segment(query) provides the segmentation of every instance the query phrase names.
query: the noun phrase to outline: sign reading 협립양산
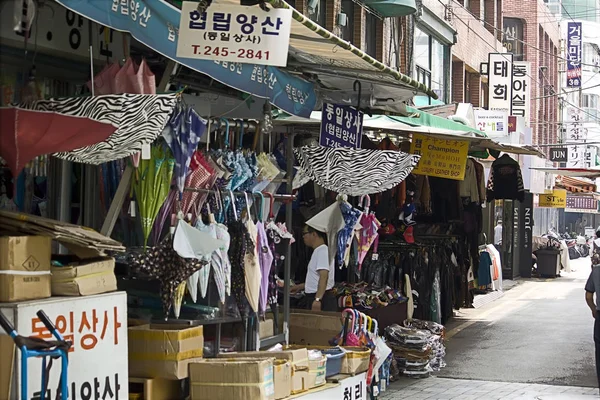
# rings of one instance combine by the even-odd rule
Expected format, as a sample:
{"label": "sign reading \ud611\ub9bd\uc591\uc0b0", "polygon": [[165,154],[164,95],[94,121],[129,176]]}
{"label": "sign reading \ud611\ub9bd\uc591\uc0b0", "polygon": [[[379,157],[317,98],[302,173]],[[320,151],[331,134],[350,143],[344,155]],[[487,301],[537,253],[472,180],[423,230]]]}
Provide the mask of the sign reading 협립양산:
{"label": "sign reading \ud611\ub9bd\uc591\uc0b0", "polygon": [[419,134],[414,134],[413,137],[410,150],[412,154],[422,155],[417,167],[412,172],[418,175],[424,175],[449,179],[460,180],[464,179],[466,164],[468,156],[469,141],[450,139],[452,140],[438,139]]}
{"label": "sign reading \ud611\ub9bd\uc591\uc0b0", "polygon": [[321,146],[330,147],[339,147],[360,148],[362,143],[363,121],[364,113],[351,106],[336,105],[325,102],[323,108],[320,135],[319,142]]}
{"label": "sign reading \ud611\ub9bd\uc591\uc0b0", "polygon": [[288,53],[291,27],[292,10],[272,8],[267,12],[256,6],[249,7],[236,5],[214,4],[204,12],[198,12],[198,2],[183,2],[182,6],[177,49],[177,57],[279,66],[286,66]]}
{"label": "sign reading \ud611\ub9bd\uc591\uc0b0", "polygon": [[539,194],[539,207],[556,208],[565,208],[567,203],[567,194],[566,190],[562,189],[555,189],[549,193]]}

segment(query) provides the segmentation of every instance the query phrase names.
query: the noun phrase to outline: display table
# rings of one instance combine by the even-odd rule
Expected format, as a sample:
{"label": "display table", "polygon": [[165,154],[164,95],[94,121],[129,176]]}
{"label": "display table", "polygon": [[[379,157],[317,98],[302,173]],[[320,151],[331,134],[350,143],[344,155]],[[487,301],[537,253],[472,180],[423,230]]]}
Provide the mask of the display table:
{"label": "display table", "polygon": [[367,394],[366,373],[362,373],[354,376],[346,375],[337,375],[327,379],[328,382],[324,385],[300,394],[289,397],[286,399],[319,400],[327,399],[330,400],[343,400],[347,399],[358,400],[368,399]]}
{"label": "display table", "polygon": [[[69,398],[78,399],[86,398],[128,399],[128,347],[127,324],[127,300],[125,292],[114,292],[99,295],[80,297],[59,297],[15,303],[0,303],[0,310],[14,326],[21,336],[37,336],[49,340],[53,340],[43,324],[36,316],[37,310],[43,310],[55,325],[65,340],[74,342],[69,354],[68,382],[70,391]],[[41,387],[41,359],[31,359],[28,365],[28,398],[38,398]],[[17,351],[12,371],[0,370],[0,382],[7,382],[12,372],[11,398],[20,398],[20,351]],[[58,385],[61,367],[59,362],[55,362],[50,373],[47,398],[54,399]],[[6,334],[0,342],[0,354],[4,357],[9,354],[14,347],[12,341],[5,340]]]}

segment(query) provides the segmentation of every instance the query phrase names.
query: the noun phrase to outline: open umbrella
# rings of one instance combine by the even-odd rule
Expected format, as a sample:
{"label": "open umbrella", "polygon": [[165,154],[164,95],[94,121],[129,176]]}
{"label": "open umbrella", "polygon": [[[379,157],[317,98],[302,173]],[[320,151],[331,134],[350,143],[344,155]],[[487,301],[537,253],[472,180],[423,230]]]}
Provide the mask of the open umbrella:
{"label": "open umbrella", "polygon": [[179,193],[182,195],[188,170],[192,156],[196,150],[198,144],[207,127],[207,121],[201,118],[193,108],[189,107],[179,107],[172,115],[165,128],[162,135],[174,154],[176,164],[174,172]]}
{"label": "open umbrella", "polygon": [[141,273],[160,282],[160,291],[165,319],[167,318],[174,303],[178,287],[192,274],[202,268],[208,262],[192,258],[185,259],[179,256],[174,249],[169,236],[160,243],[143,253],[132,256],[132,265],[136,272]]}
{"label": "open umbrella", "polygon": [[105,140],[66,152],[56,152],[55,156],[66,160],[90,164],[99,164],[123,158],[140,151],[143,145],[151,144],[161,133],[177,102],[178,94],[167,94],[152,95],[132,94],[106,95],[87,97],[74,97],[44,100],[18,104],[20,108],[38,111],[48,111],[76,117],[84,117],[101,122],[112,124],[118,129]]}
{"label": "open umbrella", "polygon": [[116,126],[108,122],[102,122],[84,117],[66,115],[59,112],[30,110],[18,107],[1,107],[0,112],[0,156],[7,162],[14,176],[18,176],[25,165],[35,157],[59,151],[69,151],[84,146],[92,145],[105,140],[117,130]]}
{"label": "open umbrella", "polygon": [[145,248],[155,219],[161,207],[167,198],[169,193],[173,170],[175,162],[169,150],[159,146],[153,146],[151,150],[151,158],[148,160],[141,160],[139,168],[140,172],[134,184],[134,189],[139,208],[144,238]]}

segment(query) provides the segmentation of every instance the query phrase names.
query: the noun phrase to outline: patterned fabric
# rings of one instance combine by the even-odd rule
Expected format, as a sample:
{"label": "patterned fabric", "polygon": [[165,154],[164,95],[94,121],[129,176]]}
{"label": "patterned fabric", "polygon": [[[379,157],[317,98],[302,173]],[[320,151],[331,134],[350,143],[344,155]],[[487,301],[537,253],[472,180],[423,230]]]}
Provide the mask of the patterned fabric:
{"label": "patterned fabric", "polygon": [[420,156],[405,153],[397,151],[387,151],[360,149],[338,148],[328,148],[320,146],[305,146],[293,149],[300,164],[300,171],[298,172],[299,182],[294,184],[294,189],[299,188],[298,184],[304,181],[307,177],[326,189],[351,196],[357,196],[382,192],[396,186],[404,180],[418,163]]}
{"label": "patterned fabric", "polygon": [[266,307],[268,303],[270,274],[272,270],[274,257],[271,249],[269,246],[268,238],[266,232],[264,222],[257,222],[257,228],[258,232],[257,239],[257,244],[258,254],[261,271],[260,304],[259,302],[260,312],[263,313],[266,311]]}
{"label": "patterned fabric", "polygon": [[249,315],[249,304],[246,298],[246,285],[244,267],[244,261],[247,254],[252,251],[253,242],[247,229],[241,221],[234,221],[228,225],[231,241],[228,253],[231,264],[232,291],[236,300],[238,307],[241,316],[246,317]]}
{"label": "patterned fabric", "polygon": [[359,219],[362,214],[359,210],[355,209],[349,204],[345,202],[340,202],[339,206],[343,216],[345,225],[337,234],[337,242],[336,263],[339,268],[345,265],[345,257],[347,249],[350,247],[352,238],[354,235],[356,225]]}
{"label": "patterned fabric", "polygon": [[90,97],[74,97],[34,101],[30,103],[22,103],[17,106],[26,109],[55,112],[67,115],[84,117],[114,125],[117,129],[107,140],[93,145],[84,147],[67,152],[54,153],[56,157],[71,161],[90,164],[99,164],[127,157],[141,150],[142,146],[153,142],[161,133],[177,102],[176,94],[148,95],[126,94],[106,95]]}
{"label": "patterned fabric", "polygon": [[153,279],[160,281],[161,292],[160,293],[163,305],[164,318],[168,317],[174,302],[176,289],[183,282],[191,275],[207,264],[207,262],[194,259],[184,259],[179,256],[173,248],[170,238],[166,238],[161,243],[154,247],[143,253],[133,255],[131,264],[136,275],[147,276]]}

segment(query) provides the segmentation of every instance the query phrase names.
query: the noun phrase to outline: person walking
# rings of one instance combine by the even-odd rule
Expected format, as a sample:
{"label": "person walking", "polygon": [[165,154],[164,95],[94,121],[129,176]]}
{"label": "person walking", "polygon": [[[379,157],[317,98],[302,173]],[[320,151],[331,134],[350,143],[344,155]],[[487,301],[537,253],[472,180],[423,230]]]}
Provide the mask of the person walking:
{"label": "person walking", "polygon": [[585,297],[587,304],[591,311],[593,317],[595,321],[594,324],[595,361],[599,389],[600,387],[600,304],[598,304],[598,295],[600,292],[600,226],[596,231],[596,238],[593,244],[593,250],[591,260],[592,270],[585,286],[586,293]]}

